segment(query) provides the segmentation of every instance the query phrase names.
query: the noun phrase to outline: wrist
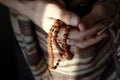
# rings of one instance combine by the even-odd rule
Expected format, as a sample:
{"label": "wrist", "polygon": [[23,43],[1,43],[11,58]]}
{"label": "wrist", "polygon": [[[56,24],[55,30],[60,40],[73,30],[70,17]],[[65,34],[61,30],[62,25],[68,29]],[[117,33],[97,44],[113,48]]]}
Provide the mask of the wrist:
{"label": "wrist", "polygon": [[[114,22],[115,24],[120,24],[119,20],[120,20],[120,0],[102,0],[102,3],[101,4],[106,8],[106,10],[108,11],[108,14],[113,14],[111,15],[111,21]],[[107,10],[107,9],[109,9]],[[109,11],[108,10],[109,10]]]}
{"label": "wrist", "polygon": [[97,2],[94,6],[101,6],[106,14],[108,16],[112,18],[115,16],[116,16],[117,7],[116,6],[111,0],[101,0]]}

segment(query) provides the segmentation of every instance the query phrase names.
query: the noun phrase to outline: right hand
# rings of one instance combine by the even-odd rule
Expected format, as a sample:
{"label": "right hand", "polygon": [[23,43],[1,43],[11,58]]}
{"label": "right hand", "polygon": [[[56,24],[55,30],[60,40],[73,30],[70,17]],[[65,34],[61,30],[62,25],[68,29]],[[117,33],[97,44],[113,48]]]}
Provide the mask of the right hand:
{"label": "right hand", "polygon": [[30,19],[37,25],[43,29],[47,32],[49,32],[50,29],[54,23],[56,19],[58,19],[64,22],[69,25],[76,26],[78,26],[80,21],[80,19],[77,15],[72,12],[68,11],[64,8],[55,2],[48,0],[37,0],[35,1],[22,1],[22,3],[24,6],[23,5],[24,9],[21,11],[19,11],[19,13],[29,18]]}

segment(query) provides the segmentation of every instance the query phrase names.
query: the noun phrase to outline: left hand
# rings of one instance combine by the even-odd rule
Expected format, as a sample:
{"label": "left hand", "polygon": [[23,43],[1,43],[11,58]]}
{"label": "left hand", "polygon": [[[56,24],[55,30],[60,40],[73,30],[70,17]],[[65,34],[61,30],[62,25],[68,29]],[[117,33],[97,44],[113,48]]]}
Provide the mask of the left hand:
{"label": "left hand", "polygon": [[105,0],[107,1],[102,1],[98,3],[96,3],[93,7],[93,8],[90,13],[89,13],[85,16],[83,17],[82,21],[84,24],[87,30],[89,27],[93,27],[91,26],[97,23],[103,23],[101,24],[106,25],[110,23],[116,16],[117,9],[114,3],[113,3],[109,0]]}
{"label": "left hand", "polygon": [[86,31],[82,31],[75,29],[77,30],[73,29],[69,32],[68,40],[67,38],[68,42],[67,40],[68,45],[74,46],[84,49],[93,45],[99,42],[103,39],[109,35],[105,32],[102,33],[98,35],[97,32],[98,32],[105,27],[103,26],[105,25],[99,24],[95,24],[97,25],[93,25],[91,28],[84,30]]}
{"label": "left hand", "polygon": [[[71,32],[69,33],[71,33],[68,40],[68,45],[72,45],[77,47],[85,49],[86,48],[95,44],[99,42],[107,36],[109,35],[105,32],[104,32],[101,34],[97,35],[97,32],[101,31],[99,30],[101,29],[107,26],[105,25],[109,23],[107,22],[113,21],[111,20],[115,17],[116,13],[116,9],[115,5],[111,2],[107,0],[95,5],[91,11],[91,12],[87,14],[87,15],[82,18],[82,21],[80,25],[79,24],[79,28],[80,26],[84,26],[85,27],[85,31],[74,31],[74,30]],[[84,35],[89,34],[86,36]],[[103,22],[104,20],[104,24]],[[70,39],[71,38],[73,39]]]}

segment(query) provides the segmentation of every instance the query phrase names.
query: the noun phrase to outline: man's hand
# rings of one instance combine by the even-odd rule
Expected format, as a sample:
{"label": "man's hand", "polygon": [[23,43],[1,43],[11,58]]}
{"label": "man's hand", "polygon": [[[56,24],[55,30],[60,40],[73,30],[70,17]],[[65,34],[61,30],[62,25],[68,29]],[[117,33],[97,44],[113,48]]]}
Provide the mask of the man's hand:
{"label": "man's hand", "polygon": [[98,33],[102,28],[103,30],[104,25],[100,24],[96,24],[98,25],[95,25],[88,29],[84,31],[75,30],[71,30],[68,37],[68,45],[72,45],[83,49],[91,46],[99,42],[104,38],[108,36],[109,35],[105,32],[99,35],[97,35],[97,31]]}
{"label": "man's hand", "polygon": [[106,23],[107,24],[112,21],[116,14],[115,11],[116,13],[116,9],[115,5],[108,0],[107,0],[105,1],[104,1],[100,3],[95,5],[91,11],[90,13],[89,13],[81,19],[81,23],[80,23],[78,28],[80,29],[81,26],[84,26],[84,31],[76,30],[72,30],[69,35],[68,39],[68,43],[69,45],[73,45],[75,46],[83,49],[93,45],[99,42],[104,39],[104,38],[108,36],[108,33],[106,32],[100,33],[102,34],[97,34],[99,31],[106,27]]}

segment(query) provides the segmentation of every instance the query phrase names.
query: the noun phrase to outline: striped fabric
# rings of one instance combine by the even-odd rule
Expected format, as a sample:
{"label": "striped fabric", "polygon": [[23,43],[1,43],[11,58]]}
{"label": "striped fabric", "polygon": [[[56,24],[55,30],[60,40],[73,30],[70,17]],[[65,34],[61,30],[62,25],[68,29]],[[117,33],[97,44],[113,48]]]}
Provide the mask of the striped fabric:
{"label": "striped fabric", "polygon": [[32,22],[27,19],[20,16],[11,15],[10,18],[11,16],[11,22],[13,23],[12,26],[13,24],[13,29],[17,40],[22,51],[29,66],[33,74],[35,79],[38,80],[53,80],[49,71],[47,67],[47,65],[45,61],[45,59],[43,55],[43,53],[40,48],[35,37],[34,30],[33,32],[33,27],[31,23]]}
{"label": "striped fabric", "polygon": [[[10,16],[11,22],[13,27],[14,33],[21,49],[28,64],[30,69],[32,72],[35,79],[36,80],[120,80],[118,77],[117,73],[120,73],[119,68],[120,68],[118,63],[120,60],[120,58],[116,58],[116,56],[113,56],[116,52],[114,53],[112,52],[114,51],[112,46],[111,44],[111,40],[107,39],[105,39],[93,46],[89,49],[87,49],[82,53],[79,48],[73,46],[72,45],[70,49],[74,56],[72,60],[63,59],[60,63],[57,69],[52,71],[51,69],[51,72],[48,68],[49,62],[48,64],[49,60],[47,45],[47,33],[42,29],[34,24],[28,19],[19,15],[12,13]],[[59,57],[57,49],[54,46],[54,52],[55,58],[54,62],[57,62],[57,58]],[[118,47],[117,52],[117,56],[120,56],[120,47]],[[113,57],[115,62],[116,60],[117,71],[116,73],[114,63],[113,61]],[[92,49],[92,53],[91,51]]]}

